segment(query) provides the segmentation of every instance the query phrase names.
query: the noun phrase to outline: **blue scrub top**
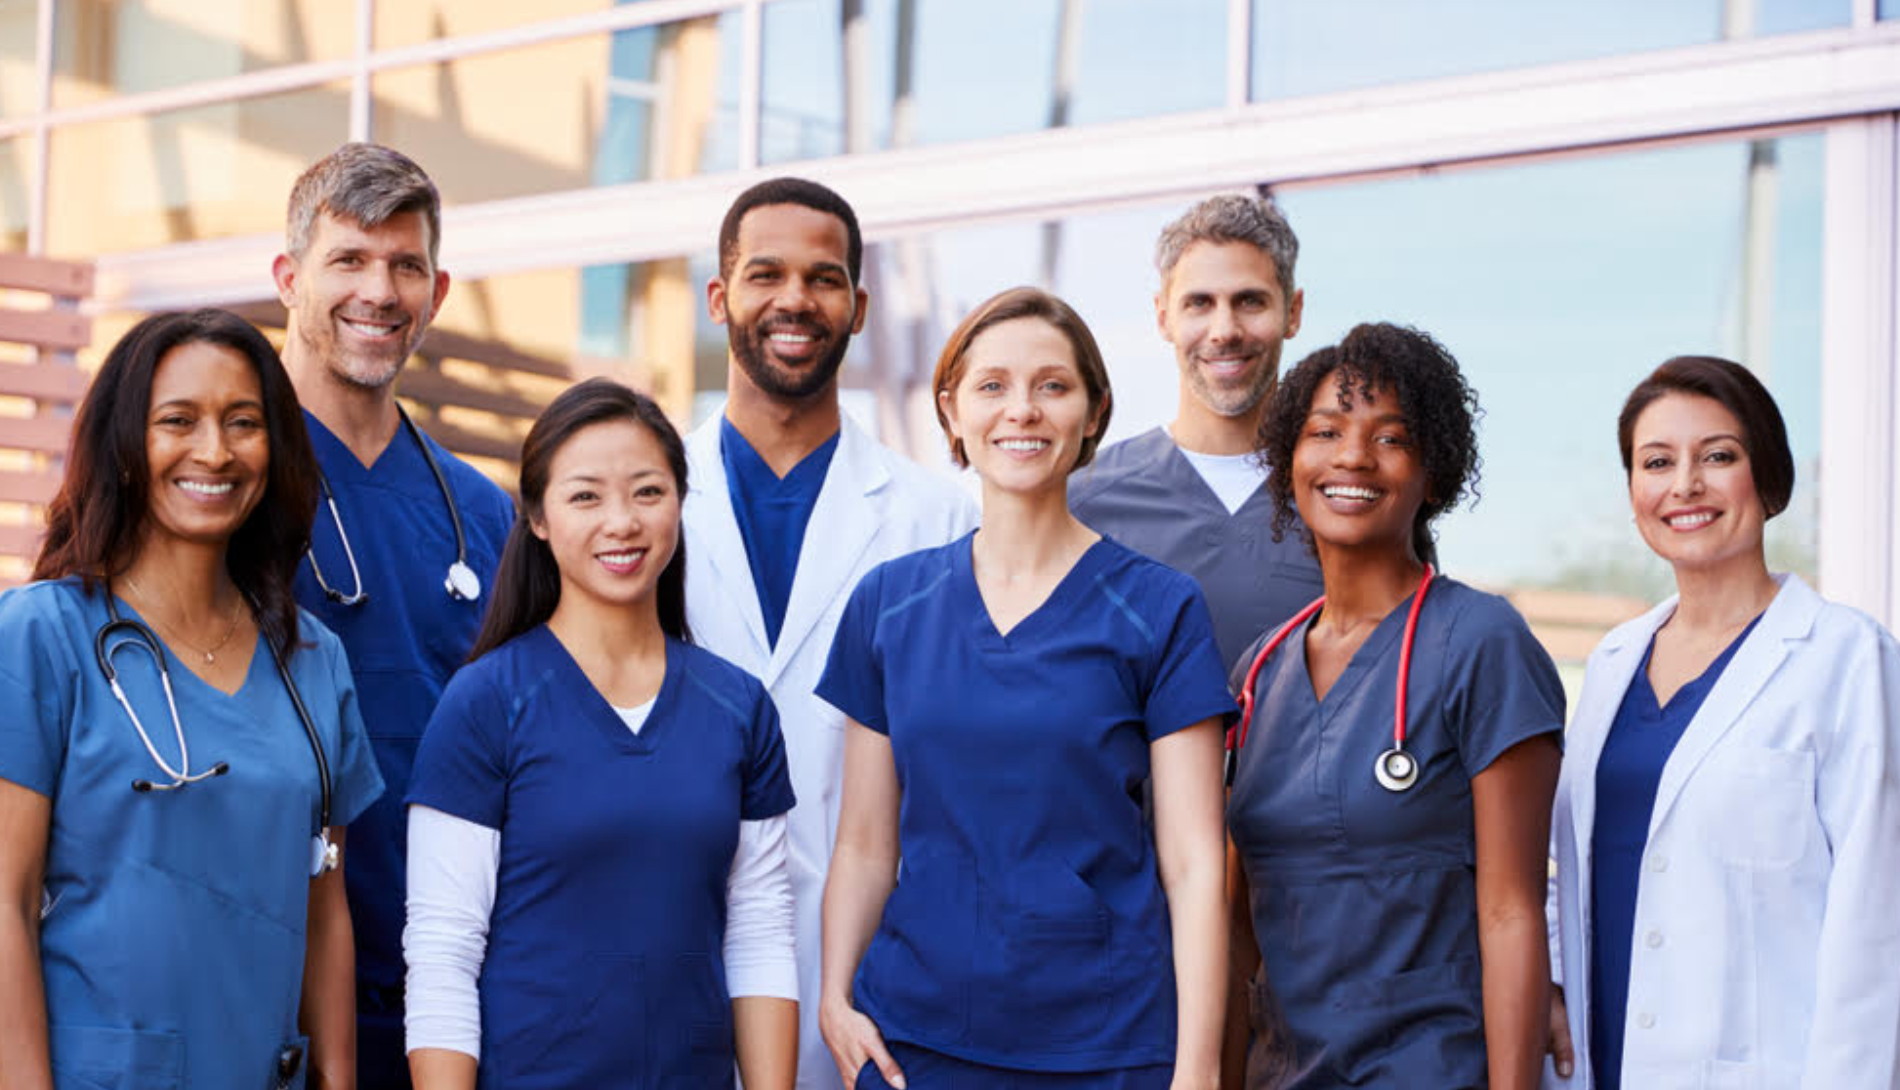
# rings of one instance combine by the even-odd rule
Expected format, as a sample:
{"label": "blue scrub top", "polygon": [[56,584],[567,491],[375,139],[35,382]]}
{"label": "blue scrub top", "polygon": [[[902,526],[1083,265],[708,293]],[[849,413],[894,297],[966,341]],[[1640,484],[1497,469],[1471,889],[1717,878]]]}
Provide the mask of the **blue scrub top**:
{"label": "blue scrub top", "polygon": [[777,713],[760,682],[712,653],[669,639],[663,683],[642,730],[636,735],[593,686],[556,637],[543,625],[511,641],[462,670],[451,682],[422,741],[409,800],[501,832],[497,886],[479,985],[482,1026],[479,1086],[516,1088],[731,1086],[734,1061],[733,1025],[722,955],[728,881],[742,822],[786,813],[794,803]]}
{"label": "blue scrub top", "polygon": [[[279,1050],[300,1040],[297,1019],[303,975],[311,847],[320,797],[316,759],[261,636],[241,689],[226,696],[166,652],[173,691],[195,772],[228,761],[228,774],[168,792],[134,793],[133,779],[166,780],[105,682],[94,655],[94,635],[108,619],[103,593],[85,594],[76,579],[36,583],[0,595],[0,695],[14,712],[0,736],[0,776],[52,799],[40,948],[55,1085],[63,1090],[271,1087]],[[336,638],[306,614],[288,666],[323,742],[333,777],[333,823],[347,824],[382,791],[342,649]],[[157,750],[176,768],[180,757],[158,670],[136,642],[112,656],[123,688]],[[140,619],[123,601],[120,616]]]}
{"label": "blue scrub top", "polygon": [[998,633],[977,589],[969,536],[889,562],[866,574],[847,604],[817,693],[856,721],[889,737],[900,788],[901,874],[855,977],[854,1000],[887,1037],[990,1066],[1055,1072],[1090,1071],[1174,1062],[1176,1005],[1168,908],[1140,801],[1152,742],[1172,732],[1234,713],[1204,603],[1193,581],[1104,537],[1079,559],[1043,604],[1003,636]]}
{"label": "blue scrub top", "polygon": [[1070,478],[1069,495],[1074,514],[1093,529],[1196,579],[1206,597],[1223,662],[1230,668],[1262,632],[1276,628],[1324,592],[1320,570],[1303,525],[1297,522],[1276,542],[1271,528],[1272,502],[1263,483],[1235,513],[1229,511],[1163,428],[1157,428],[1102,450],[1092,462]]}
{"label": "blue scrub top", "polygon": [[721,449],[733,511],[743,541],[769,642],[776,646],[810,519],[840,438],[835,434],[811,452],[780,479],[727,418],[721,417]]}
{"label": "blue scrub top", "polygon": [[[1254,997],[1256,1037],[1277,1041],[1290,1070],[1280,1086],[1296,1090],[1353,1086],[1482,1087],[1487,1083],[1475,877],[1476,852],[1470,781],[1513,745],[1541,734],[1561,735],[1564,695],[1554,665],[1506,600],[1440,576],[1432,585],[1416,627],[1409,688],[1407,749],[1420,764],[1419,780],[1403,794],[1385,790],[1373,777],[1375,758],[1391,746],[1397,667],[1410,597],[1381,621],[1322,700],[1316,700],[1303,649],[1308,622],[1292,632],[1257,675],[1251,732],[1240,755],[1227,818],[1249,882],[1255,938],[1264,961]],[[1243,676],[1258,646],[1235,669]]]}
{"label": "blue scrub top", "polygon": [[1590,1046],[1598,1090],[1620,1090],[1630,966],[1641,865],[1660,777],[1672,751],[1734,655],[1760,619],[1756,617],[1700,675],[1674,692],[1666,706],[1660,706],[1646,671],[1655,646],[1653,637],[1611,724],[1596,769],[1597,810],[1592,833],[1592,909]]}
{"label": "blue scrub top", "polygon": [[[468,563],[482,581],[483,596],[475,601],[453,600],[444,589],[445,576],[456,555],[455,537],[444,497],[409,430],[401,426],[374,464],[367,468],[318,420],[306,411],[305,420],[317,460],[332,489],[369,599],[352,607],[328,600],[316,582],[307,559],[300,567],[295,588],[298,601],[342,639],[359,692],[376,762],[390,790],[349,829],[346,879],[355,932],[357,976],[371,999],[358,1014],[399,1013],[404,969],[401,946],[406,887],[406,818],[402,807],[419,738],[449,678],[468,656],[492,590],[495,570],[514,516],[510,499],[488,479],[423,434],[455,497],[467,537]],[[320,502],[312,529],[312,548],[329,584],[346,594],[352,589],[349,564],[327,505]],[[406,1068],[399,1050],[387,1059],[406,1082]],[[365,1058],[372,1060],[378,1043],[366,1040]]]}

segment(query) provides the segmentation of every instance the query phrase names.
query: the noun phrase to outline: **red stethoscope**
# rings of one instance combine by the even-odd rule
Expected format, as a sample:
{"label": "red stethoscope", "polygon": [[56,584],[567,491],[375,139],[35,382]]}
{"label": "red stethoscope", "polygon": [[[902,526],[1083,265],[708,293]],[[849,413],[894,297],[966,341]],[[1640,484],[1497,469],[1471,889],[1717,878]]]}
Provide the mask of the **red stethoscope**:
{"label": "red stethoscope", "polygon": [[[1393,745],[1378,756],[1373,769],[1376,781],[1389,792],[1402,792],[1413,786],[1418,776],[1418,762],[1405,750],[1406,728],[1406,700],[1411,656],[1419,614],[1435,574],[1434,568],[1428,564],[1414,595],[1403,633],[1398,670],[1394,714]],[[1240,749],[1245,743],[1253,711],[1253,695],[1258,674],[1268,658],[1287,636],[1321,609],[1327,599],[1322,596],[1304,608],[1274,632],[1252,662],[1239,697],[1241,714],[1238,724],[1227,731],[1226,784],[1232,787]]]}

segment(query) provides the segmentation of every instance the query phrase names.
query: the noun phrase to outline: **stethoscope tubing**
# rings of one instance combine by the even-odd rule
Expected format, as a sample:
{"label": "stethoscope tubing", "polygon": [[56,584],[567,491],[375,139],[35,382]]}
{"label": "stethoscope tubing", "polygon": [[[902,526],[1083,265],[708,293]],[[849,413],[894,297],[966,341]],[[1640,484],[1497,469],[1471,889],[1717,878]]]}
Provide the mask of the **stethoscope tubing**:
{"label": "stethoscope tubing", "polygon": [[[1238,722],[1227,731],[1225,781],[1228,787],[1233,786],[1240,749],[1245,745],[1254,709],[1253,695],[1258,675],[1266,661],[1291,633],[1321,610],[1327,600],[1323,595],[1304,607],[1275,631],[1250,664],[1239,698],[1241,713]],[[1419,615],[1436,572],[1428,563],[1412,599],[1402,637],[1394,706],[1393,748],[1380,755],[1380,768],[1395,755],[1406,761],[1410,760],[1405,751],[1407,712],[1407,694],[1412,653]],[[1406,779],[1403,786],[1390,789],[1401,790],[1410,786],[1410,779]],[[1380,775],[1380,782],[1384,784],[1387,777]],[[1411,775],[1417,775],[1414,764]]]}
{"label": "stethoscope tubing", "polygon": [[[445,587],[454,598],[472,598],[479,595],[479,583],[468,564],[466,533],[455,494],[441,467],[412,418],[398,403],[397,410],[401,422],[429,468],[448,513],[456,543],[456,558],[450,567]],[[307,547],[306,554],[319,587],[330,600],[345,606],[354,606],[367,601],[360,570],[331,486],[321,468],[317,466],[317,477],[323,499],[329,510],[351,572],[354,591],[345,593],[330,586],[317,562],[313,546]],[[475,594],[464,592],[473,587]]]}
{"label": "stethoscope tubing", "polygon": [[[187,741],[177,707],[164,646],[148,626],[140,621],[120,615],[109,583],[103,590],[109,619],[95,634],[95,654],[99,668],[150,757],[170,779],[170,783],[134,779],[133,790],[141,792],[174,790],[229,772],[229,763],[219,762],[207,771],[192,774]],[[138,644],[155,660],[180,753],[181,767],[175,769],[157,749],[119,682],[118,672],[112,661],[113,652],[129,643]],[[333,788],[330,766],[319,733],[276,641],[267,635],[264,641],[309,743],[319,778],[319,807],[316,837],[322,842],[321,850],[327,862],[335,854],[327,839],[332,816]],[[115,633],[122,638],[112,643]]]}

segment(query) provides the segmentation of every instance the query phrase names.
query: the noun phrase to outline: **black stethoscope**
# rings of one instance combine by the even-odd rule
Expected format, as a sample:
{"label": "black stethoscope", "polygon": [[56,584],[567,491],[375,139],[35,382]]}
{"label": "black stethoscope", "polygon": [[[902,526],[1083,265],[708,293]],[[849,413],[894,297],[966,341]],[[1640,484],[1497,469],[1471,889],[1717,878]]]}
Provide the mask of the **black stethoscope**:
{"label": "black stethoscope", "polygon": [[[1395,697],[1393,745],[1378,756],[1373,768],[1375,780],[1389,792],[1403,792],[1416,784],[1419,768],[1416,759],[1405,750],[1406,730],[1406,697],[1411,657],[1418,618],[1435,572],[1431,565],[1426,565],[1423,576],[1414,594],[1402,638]],[[1268,658],[1287,636],[1321,609],[1326,599],[1323,595],[1305,607],[1276,631],[1252,661],[1240,696],[1241,716],[1237,725],[1227,732],[1226,786],[1233,786],[1240,748],[1245,744],[1254,707],[1253,696],[1257,675]]]}
{"label": "black stethoscope", "polygon": [[[108,619],[94,636],[97,664],[152,760],[171,780],[164,782],[141,778],[132,780],[131,789],[137,793],[168,792],[230,772],[228,762],[219,761],[204,771],[192,774],[187,743],[175,699],[163,646],[145,623],[120,616],[110,584],[104,588]],[[156,663],[181,757],[179,767],[174,768],[157,749],[120,684],[111,656],[127,643],[142,646]],[[338,867],[340,852],[327,836],[331,819],[332,785],[329,765],[316,727],[275,641],[265,638],[275,667],[299,718],[313,754],[319,778],[320,800],[317,830],[312,839],[310,873],[313,878]]]}
{"label": "black stethoscope", "polygon": [[[450,517],[456,542],[456,558],[447,570],[444,586],[451,599],[473,601],[481,594],[480,580],[468,563],[465,532],[454,493],[432,452],[409,416],[398,403],[397,410],[401,421],[420,452],[435,480]],[[314,543],[305,550],[316,581],[327,598],[342,605],[353,606],[367,601],[356,558],[339,512],[333,490],[319,466],[317,473],[321,492],[330,512],[349,565],[355,590],[347,594],[330,586],[323,574],[314,553]]]}

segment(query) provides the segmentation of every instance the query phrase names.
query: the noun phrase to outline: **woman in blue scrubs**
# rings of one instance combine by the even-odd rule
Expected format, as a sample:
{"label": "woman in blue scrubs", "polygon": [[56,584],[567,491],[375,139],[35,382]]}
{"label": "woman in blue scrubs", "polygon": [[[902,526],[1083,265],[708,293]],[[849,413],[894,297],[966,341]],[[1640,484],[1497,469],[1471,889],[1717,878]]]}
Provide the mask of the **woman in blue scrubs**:
{"label": "woman in blue scrubs", "polygon": [[[317,497],[308,442],[292,386],[268,341],[240,319],[217,310],[146,318],[111,349],[75,418],[71,450],[32,583],[0,596],[0,693],[10,710],[0,745],[0,1086],[73,1090],[348,1086],[355,1079],[352,933],[340,869],[313,871],[313,839],[323,804],[319,760],[293,701],[301,698],[330,776],[330,840],[381,791],[339,641],[295,605],[291,587]],[[114,616],[143,625],[104,630]],[[117,673],[115,693],[95,648]]]}
{"label": "woman in blue scrubs", "polygon": [[[974,469],[983,486],[982,528],[956,542],[889,562],[867,574],[848,602],[818,693],[848,715],[843,802],[825,899],[821,1027],[848,1086],[1136,1090],[1216,1086],[1225,949],[1219,767],[1220,730],[1233,709],[1205,605],[1193,581],[1090,531],[1067,509],[1067,477],[1090,458],[1110,416],[1110,389],[1100,353],[1082,320],[1059,298],[1021,287],[984,302],[953,333],[934,372],[939,416],[957,461]],[[1153,781],[1153,827],[1142,816],[1143,785]]]}
{"label": "woman in blue scrubs", "polygon": [[776,710],[758,680],[687,642],[680,516],[687,467],[680,439],[655,402],[616,383],[596,378],[563,392],[533,425],[522,450],[519,517],[505,548],[495,593],[471,662],[453,678],[423,736],[410,795],[406,1040],[418,1090],[447,1088],[708,1087],[730,1083],[735,1062],[748,1090],[790,1090],[796,1068],[797,1000],[785,818],[793,800]]}
{"label": "woman in blue scrubs", "polygon": [[[1326,596],[1318,612],[1297,617],[1251,678],[1251,720],[1239,752],[1227,815],[1248,898],[1236,910],[1237,966],[1249,974],[1258,954],[1244,1086],[1255,1088],[1409,1087],[1522,1089],[1536,1085],[1544,1037],[1548,962],[1542,909],[1550,803],[1560,758],[1563,695],[1555,668],[1506,601],[1430,572],[1436,553],[1430,524],[1471,489],[1477,475],[1476,398],[1445,348],[1415,329],[1373,323],[1308,357],[1280,380],[1261,428],[1278,531],[1302,518],[1320,562]],[[1268,641],[1265,633],[1237,668],[1242,686]],[[1402,745],[1395,721],[1405,673]],[[1238,1060],[1245,1036],[1237,1033],[1230,1054]]]}

